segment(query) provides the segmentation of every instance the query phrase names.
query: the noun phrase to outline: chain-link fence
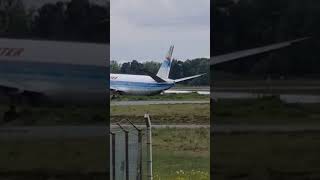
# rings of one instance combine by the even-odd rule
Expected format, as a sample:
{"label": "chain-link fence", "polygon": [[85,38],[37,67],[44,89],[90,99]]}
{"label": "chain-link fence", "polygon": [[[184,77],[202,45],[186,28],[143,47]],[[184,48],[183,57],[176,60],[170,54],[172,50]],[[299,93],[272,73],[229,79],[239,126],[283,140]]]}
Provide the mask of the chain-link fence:
{"label": "chain-link fence", "polygon": [[121,122],[111,128],[110,139],[110,180],[143,180],[143,168],[144,170],[143,163],[143,150],[145,147],[145,129],[141,126],[138,127],[132,124],[121,124]]}

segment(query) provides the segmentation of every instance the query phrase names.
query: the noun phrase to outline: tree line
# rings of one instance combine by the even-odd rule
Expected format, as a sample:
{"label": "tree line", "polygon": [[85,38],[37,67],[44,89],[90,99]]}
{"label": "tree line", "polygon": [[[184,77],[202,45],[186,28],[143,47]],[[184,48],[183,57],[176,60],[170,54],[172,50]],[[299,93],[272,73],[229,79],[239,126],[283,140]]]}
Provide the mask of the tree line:
{"label": "tree line", "polygon": [[289,78],[303,77],[318,78],[320,74],[320,22],[320,1],[306,0],[236,0],[215,0],[211,5],[212,18],[211,27],[213,33],[211,37],[212,46],[211,47],[211,54],[216,55],[244,49],[257,47],[269,44],[303,37],[311,35],[311,39],[288,48],[274,52],[249,58],[244,61],[237,61],[220,65],[213,68],[212,78],[219,78],[218,73],[214,76],[214,72],[226,72],[250,77],[261,78],[271,77],[276,78],[282,77]]}
{"label": "tree line", "polygon": [[[205,85],[209,85],[209,59],[205,58],[198,58],[196,59],[188,60],[184,61],[173,59],[169,76],[170,79],[177,79],[185,77],[199,74],[206,73],[204,76],[188,81],[181,83],[194,86]],[[156,75],[160,67],[161,63],[153,61],[149,61],[141,63],[136,60],[132,60],[131,62],[119,63],[114,60],[110,62],[110,69],[111,73],[132,74],[136,74],[143,75],[147,72],[152,73]]]}
{"label": "tree line", "polygon": [[48,3],[37,9],[26,9],[25,5],[22,0],[0,0],[0,37],[15,38],[43,39],[50,40],[78,41],[89,42],[106,43],[110,41],[110,25],[109,21],[110,17],[110,9],[109,7],[91,3],[87,0],[72,0],[68,2],[64,2],[60,1],[55,3]]}

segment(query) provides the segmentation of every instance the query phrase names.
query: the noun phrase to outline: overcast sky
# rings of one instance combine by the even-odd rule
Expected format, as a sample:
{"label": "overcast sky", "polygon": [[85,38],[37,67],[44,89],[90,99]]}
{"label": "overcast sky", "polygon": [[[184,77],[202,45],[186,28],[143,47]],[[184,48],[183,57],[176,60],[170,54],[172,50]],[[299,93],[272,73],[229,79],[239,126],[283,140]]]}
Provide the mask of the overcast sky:
{"label": "overcast sky", "polygon": [[158,61],[162,61],[171,44],[176,46],[173,55],[176,59],[183,60],[204,57],[209,57],[210,53],[210,0],[113,0],[111,4],[111,60],[115,60],[123,62],[135,59],[141,61],[146,61],[151,60]]}

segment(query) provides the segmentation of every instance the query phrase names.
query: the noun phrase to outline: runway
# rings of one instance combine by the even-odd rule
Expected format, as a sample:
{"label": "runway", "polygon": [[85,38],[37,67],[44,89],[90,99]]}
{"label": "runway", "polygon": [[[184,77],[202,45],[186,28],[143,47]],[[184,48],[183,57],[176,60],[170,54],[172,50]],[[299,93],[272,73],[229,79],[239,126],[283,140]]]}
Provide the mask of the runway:
{"label": "runway", "polygon": [[[237,92],[212,92],[211,94],[211,98],[213,98],[217,100],[222,99],[256,99],[260,97],[269,96],[273,95],[272,94],[262,93],[257,93]],[[279,94],[279,98],[284,102],[289,103],[320,103],[320,95],[316,95],[300,94]]]}
{"label": "runway", "polygon": [[208,104],[211,102],[206,100],[196,101],[167,101],[169,100],[157,101],[151,100],[149,101],[111,101],[111,106],[124,106],[141,105],[158,105],[175,104]]}
{"label": "runway", "polygon": [[210,87],[206,86],[200,86],[198,87],[175,87],[168,90],[164,91],[165,94],[181,94],[196,93],[202,95],[210,95]]}
{"label": "runway", "polygon": [[272,88],[272,90],[276,90],[291,91],[295,90],[296,91],[301,91],[314,90],[318,91],[320,90],[320,86],[316,85],[308,86],[287,86],[273,85],[275,86],[265,85],[267,86],[244,87],[218,87],[214,86],[212,90],[215,92],[257,92],[261,91],[263,92]]}

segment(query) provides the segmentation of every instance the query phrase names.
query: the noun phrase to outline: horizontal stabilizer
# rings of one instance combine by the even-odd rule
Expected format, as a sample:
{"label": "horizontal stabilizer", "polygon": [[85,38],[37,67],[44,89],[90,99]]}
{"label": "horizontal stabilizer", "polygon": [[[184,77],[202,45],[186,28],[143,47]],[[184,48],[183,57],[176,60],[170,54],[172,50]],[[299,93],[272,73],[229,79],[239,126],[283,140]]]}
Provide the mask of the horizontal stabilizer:
{"label": "horizontal stabilizer", "polygon": [[174,80],[175,84],[176,83],[188,80],[196,78],[204,75],[205,74],[206,74],[205,72],[204,74],[201,74],[193,76],[183,78]]}
{"label": "horizontal stabilizer", "polygon": [[305,38],[298,39],[270,45],[257,48],[256,48],[245,50],[235,52],[222,55],[215,56],[211,58],[210,63],[210,65],[213,65],[222,63],[238,59],[254,55],[260,54],[271,51],[279,49],[284,48],[293,44],[304,40],[309,39],[309,37],[305,37]]}

